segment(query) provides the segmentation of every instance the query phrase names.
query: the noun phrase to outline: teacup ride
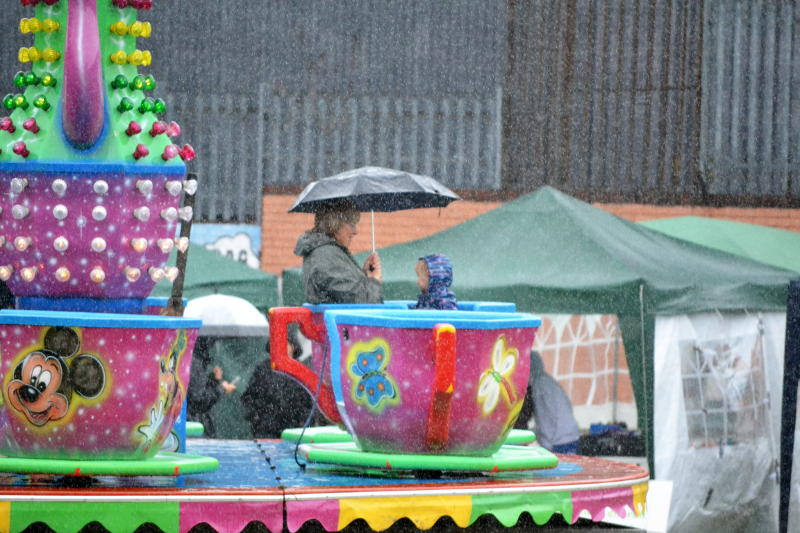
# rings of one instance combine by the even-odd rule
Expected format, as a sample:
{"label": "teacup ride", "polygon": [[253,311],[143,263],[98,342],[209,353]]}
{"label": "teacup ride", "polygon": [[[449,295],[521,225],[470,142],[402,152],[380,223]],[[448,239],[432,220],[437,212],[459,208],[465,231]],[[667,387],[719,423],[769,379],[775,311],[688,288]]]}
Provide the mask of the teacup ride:
{"label": "teacup ride", "polygon": [[[407,301],[390,301],[382,305],[325,305],[270,309],[270,354],[273,368],[295,378],[314,396],[321,411],[337,428],[308,428],[314,438],[305,440],[303,431],[285,434],[289,440],[303,439],[297,450],[309,463],[396,471],[449,473],[482,472],[552,468],[559,464],[556,456],[538,446],[515,446],[507,443],[523,402],[529,378],[529,353],[541,319],[529,314],[515,312],[513,304],[487,302],[484,311],[480,302],[465,302],[461,311],[409,310]],[[311,369],[288,356],[286,344],[289,323],[298,323],[301,332],[313,341]]]}
{"label": "teacup ride", "polygon": [[[0,275],[15,295],[15,309],[0,310],[0,371],[3,403],[0,409],[0,472],[45,473],[72,476],[115,475],[174,475],[204,472],[218,468],[214,458],[174,453],[181,448],[181,436],[172,429],[181,414],[188,384],[192,350],[201,321],[177,316],[160,316],[165,301],[146,298],[156,282],[170,273],[165,266],[176,228],[175,220],[141,221],[134,215],[145,207],[161,210],[177,209],[179,198],[168,191],[167,181],[183,185],[169,173],[132,175],[121,165],[114,174],[106,165],[39,165],[20,183],[22,170],[5,163],[0,170],[16,176],[6,182],[10,190],[0,201],[4,213],[20,212],[19,206],[31,206],[25,217],[1,217],[0,236],[7,244],[0,251]],[[160,182],[159,193],[142,193],[142,183]],[[98,206],[104,207],[104,217],[83,217]]]}
{"label": "teacup ride", "polygon": [[164,123],[165,103],[146,94],[156,88],[152,77],[139,75],[137,67],[150,65],[150,52],[135,49],[137,38],[150,36],[150,24],[137,21],[138,8],[127,2],[97,2],[93,0],[31,2],[36,16],[20,20],[20,32],[33,34],[33,46],[19,50],[19,59],[27,68],[14,77],[17,93],[6,96],[2,103],[10,116],[0,118],[0,276],[14,295],[15,309],[0,310],[0,455],[0,471],[73,475],[173,475],[214,470],[216,459],[161,452],[162,448],[178,449],[172,431],[186,395],[192,350],[201,321],[176,316],[158,316],[146,299],[158,280],[175,278],[179,272],[165,266],[171,248],[188,246],[188,240],[175,240],[178,220],[191,220],[191,210],[181,206],[181,196],[194,193],[196,181],[186,181],[186,162],[195,156],[189,144],[180,149],[171,140],[181,132],[177,123]]}

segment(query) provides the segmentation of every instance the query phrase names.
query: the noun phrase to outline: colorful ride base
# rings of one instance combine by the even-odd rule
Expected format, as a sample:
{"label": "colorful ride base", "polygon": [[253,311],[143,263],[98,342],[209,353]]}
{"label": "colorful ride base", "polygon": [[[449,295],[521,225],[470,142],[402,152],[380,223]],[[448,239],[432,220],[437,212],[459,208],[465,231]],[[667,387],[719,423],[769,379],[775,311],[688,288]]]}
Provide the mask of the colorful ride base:
{"label": "colorful ride base", "polygon": [[221,533],[238,533],[253,521],[262,522],[271,532],[294,531],[313,519],[328,531],[342,529],[356,519],[362,519],[374,530],[383,530],[406,516],[419,529],[430,529],[440,517],[447,516],[459,527],[467,527],[484,515],[493,515],[504,527],[516,525],[522,513],[529,513],[536,524],[544,524],[556,513],[573,524],[585,510],[593,520],[602,520],[607,507],[622,517],[631,512],[639,515],[644,511],[649,473],[635,465],[579,456],[559,456],[559,466],[553,469],[421,478],[391,472],[374,475],[308,466],[304,471],[295,464],[293,444],[274,440],[242,441],[188,439],[187,453],[218,458],[220,467],[215,472],[175,477],[133,477],[107,476],[89,477],[0,474],[0,531],[20,532],[35,522],[43,522],[56,531],[77,531],[90,522],[98,522],[111,531],[133,531],[148,522],[168,533],[186,532],[203,521]]}

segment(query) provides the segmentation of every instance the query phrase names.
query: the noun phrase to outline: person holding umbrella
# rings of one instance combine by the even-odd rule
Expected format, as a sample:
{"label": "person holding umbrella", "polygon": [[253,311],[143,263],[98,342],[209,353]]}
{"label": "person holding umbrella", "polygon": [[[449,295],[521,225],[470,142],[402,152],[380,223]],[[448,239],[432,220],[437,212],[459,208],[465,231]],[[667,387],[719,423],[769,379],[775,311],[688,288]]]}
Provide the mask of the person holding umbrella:
{"label": "person holding umbrella", "polygon": [[350,252],[349,247],[357,231],[360,214],[355,204],[347,198],[338,198],[317,206],[315,212],[314,227],[300,236],[293,253],[303,258],[304,301],[311,304],[344,303],[383,303],[383,294],[381,264],[377,253],[373,251],[367,258],[362,266],[358,265]]}

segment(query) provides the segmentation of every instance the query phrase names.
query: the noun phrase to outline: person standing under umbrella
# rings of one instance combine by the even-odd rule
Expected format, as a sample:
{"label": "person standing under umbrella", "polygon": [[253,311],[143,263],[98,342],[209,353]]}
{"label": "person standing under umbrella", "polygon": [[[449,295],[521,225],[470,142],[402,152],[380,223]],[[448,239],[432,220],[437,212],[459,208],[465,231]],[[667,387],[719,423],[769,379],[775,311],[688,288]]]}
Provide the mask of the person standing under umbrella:
{"label": "person standing under umbrella", "polygon": [[343,303],[383,303],[383,294],[381,264],[377,253],[373,251],[367,258],[362,266],[358,265],[348,249],[357,231],[357,225],[360,219],[360,213],[352,201],[344,198],[334,200],[319,206],[315,213],[314,227],[300,236],[293,253],[303,258],[304,302],[312,304]]}

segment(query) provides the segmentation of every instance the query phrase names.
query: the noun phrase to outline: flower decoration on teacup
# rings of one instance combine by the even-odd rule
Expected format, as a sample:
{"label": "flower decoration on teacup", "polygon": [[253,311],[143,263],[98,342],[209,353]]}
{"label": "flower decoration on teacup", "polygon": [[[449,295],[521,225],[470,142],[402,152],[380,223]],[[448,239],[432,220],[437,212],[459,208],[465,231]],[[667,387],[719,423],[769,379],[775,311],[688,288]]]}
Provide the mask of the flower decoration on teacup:
{"label": "flower decoration on teacup", "polygon": [[367,342],[357,342],[350,348],[347,358],[347,371],[352,381],[351,397],[356,403],[364,405],[372,411],[380,414],[387,405],[396,405],[400,403],[400,394],[394,380],[386,370],[390,360],[391,349],[385,339],[375,338]]}
{"label": "flower decoration on teacup", "polygon": [[518,402],[517,393],[513,384],[510,379],[516,367],[519,357],[518,350],[513,347],[507,348],[505,335],[500,335],[493,345],[491,359],[491,368],[484,370],[479,379],[477,398],[478,403],[481,404],[482,414],[487,415],[493,413],[502,397],[506,405],[511,409]]}

